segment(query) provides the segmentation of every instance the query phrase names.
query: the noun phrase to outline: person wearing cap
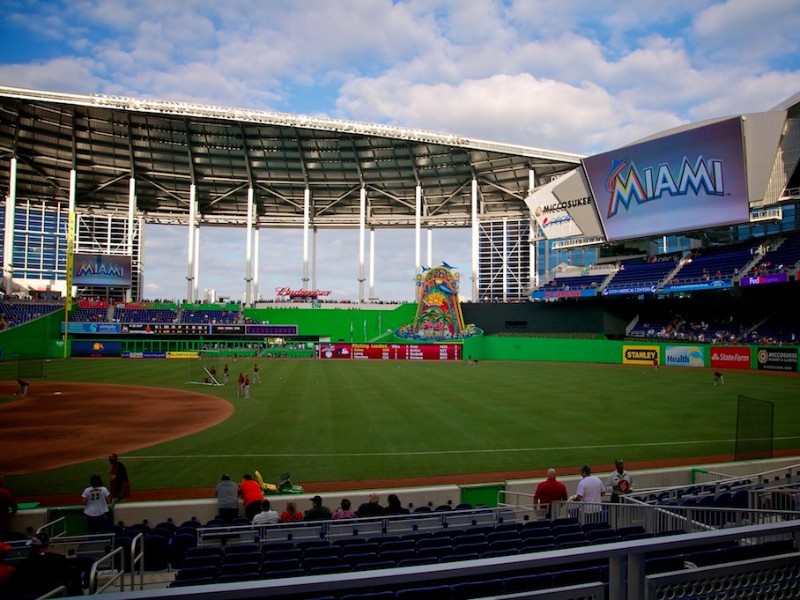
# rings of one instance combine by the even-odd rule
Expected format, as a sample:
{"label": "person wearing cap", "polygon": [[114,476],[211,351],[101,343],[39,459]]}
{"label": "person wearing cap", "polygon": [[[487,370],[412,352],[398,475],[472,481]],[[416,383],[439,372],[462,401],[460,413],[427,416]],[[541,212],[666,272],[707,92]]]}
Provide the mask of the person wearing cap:
{"label": "person wearing cap", "polygon": [[11,516],[17,513],[18,507],[18,503],[10,490],[5,486],[4,475],[0,473],[0,536],[11,531],[10,526]]}
{"label": "person wearing cap", "polygon": [[129,478],[127,470],[124,464],[120,462],[117,453],[111,453],[108,458],[110,464],[112,465],[110,473],[110,491],[114,501],[119,501],[131,497],[131,491]]}
{"label": "person wearing cap", "polygon": [[602,481],[597,477],[591,474],[591,470],[590,466],[585,464],[581,468],[581,475],[582,479],[578,482],[575,495],[570,498],[570,500],[586,503],[584,510],[585,513],[598,513],[602,511],[602,497],[605,492],[605,487]]}
{"label": "person wearing cap", "polygon": [[215,494],[218,504],[218,512],[221,519],[227,522],[231,522],[235,518],[239,517],[239,499],[238,501],[239,486],[234,482],[230,478],[228,474],[222,474],[220,481],[216,486],[215,490]]}
{"label": "person wearing cap", "polygon": [[264,499],[261,503],[261,512],[255,515],[252,520],[252,525],[263,525],[280,523],[280,514],[276,511],[271,509],[271,504],[268,499]]}
{"label": "person wearing cap", "polygon": [[312,504],[312,508],[306,511],[304,515],[304,521],[311,521],[330,520],[332,516],[332,512],[328,507],[324,506],[322,499],[318,494],[310,499]]}

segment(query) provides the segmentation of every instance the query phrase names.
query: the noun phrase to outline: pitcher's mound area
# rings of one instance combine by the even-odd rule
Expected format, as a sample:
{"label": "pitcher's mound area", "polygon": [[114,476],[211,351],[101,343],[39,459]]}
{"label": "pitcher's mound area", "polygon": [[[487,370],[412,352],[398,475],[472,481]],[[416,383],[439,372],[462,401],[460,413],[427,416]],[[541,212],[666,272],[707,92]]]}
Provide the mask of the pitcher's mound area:
{"label": "pitcher's mound area", "polygon": [[[0,453],[0,472],[7,474],[25,474],[104,457],[110,452],[124,453],[203,430],[223,421],[233,413],[233,405],[222,399],[198,393],[147,387],[74,383],[32,382],[28,397],[0,404],[0,438],[6,451]],[[9,384],[2,386],[8,391],[12,388]]]}

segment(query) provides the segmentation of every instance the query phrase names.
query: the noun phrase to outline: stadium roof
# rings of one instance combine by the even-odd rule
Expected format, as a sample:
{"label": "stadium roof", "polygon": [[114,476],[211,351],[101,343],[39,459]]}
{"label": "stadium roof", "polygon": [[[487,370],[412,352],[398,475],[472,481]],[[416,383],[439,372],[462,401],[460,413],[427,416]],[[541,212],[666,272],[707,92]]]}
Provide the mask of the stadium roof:
{"label": "stadium roof", "polygon": [[[538,184],[577,168],[581,155],[490,142],[426,131],[332,119],[178,102],[112,96],[61,94],[0,86],[0,157],[18,157],[16,201],[42,199],[68,201],[71,169],[76,169],[76,209],[82,212],[128,212],[129,177],[136,177],[137,208],[149,223],[188,224],[190,183],[196,184],[200,224],[245,225],[248,187],[254,187],[258,225],[272,227],[302,227],[304,190],[311,190],[311,225],[322,227],[357,227],[361,186],[367,190],[367,227],[409,227],[414,225],[416,184],[422,186],[422,226],[469,226],[471,222],[471,180],[476,177],[479,190],[479,218],[526,218],[530,169],[535,171]],[[7,168],[0,170],[1,193],[8,191],[10,175]]]}

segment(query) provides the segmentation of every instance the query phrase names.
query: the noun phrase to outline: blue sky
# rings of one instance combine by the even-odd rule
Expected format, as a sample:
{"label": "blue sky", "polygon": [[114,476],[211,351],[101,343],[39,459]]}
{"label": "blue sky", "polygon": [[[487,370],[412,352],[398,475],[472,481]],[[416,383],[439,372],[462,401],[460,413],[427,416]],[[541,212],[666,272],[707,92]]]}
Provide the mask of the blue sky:
{"label": "blue sky", "polygon": [[[3,0],[0,16],[0,84],[79,94],[101,93],[179,100],[398,125],[592,155],[677,125],[716,116],[766,110],[800,90],[800,4],[795,0],[641,0],[634,2],[559,0],[408,0],[317,0],[138,1],[112,0]],[[150,298],[185,298],[187,233],[166,226],[148,226],[145,235],[145,295]],[[245,231],[204,229],[201,234],[200,288],[214,288],[219,295],[241,298],[244,291]],[[358,235],[356,231],[320,232],[317,288],[332,290],[334,299],[358,298]],[[413,298],[414,231],[378,232],[376,240],[376,295],[386,299]],[[302,232],[262,230],[259,277],[261,295],[270,298],[275,287],[302,287]],[[468,230],[435,231],[432,262],[453,264],[462,272],[462,293],[470,289]]]}

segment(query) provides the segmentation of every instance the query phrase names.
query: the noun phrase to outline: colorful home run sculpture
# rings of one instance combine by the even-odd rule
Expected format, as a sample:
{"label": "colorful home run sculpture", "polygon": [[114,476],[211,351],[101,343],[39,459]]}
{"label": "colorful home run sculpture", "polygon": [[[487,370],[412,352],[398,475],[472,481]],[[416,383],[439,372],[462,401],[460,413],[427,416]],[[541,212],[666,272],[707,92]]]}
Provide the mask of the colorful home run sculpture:
{"label": "colorful home run sculpture", "polygon": [[440,266],[428,269],[423,268],[423,272],[417,276],[418,296],[418,308],[413,322],[402,326],[394,332],[396,336],[405,339],[432,341],[458,340],[480,334],[480,330],[471,324],[464,325],[458,293],[460,276],[446,262]]}

